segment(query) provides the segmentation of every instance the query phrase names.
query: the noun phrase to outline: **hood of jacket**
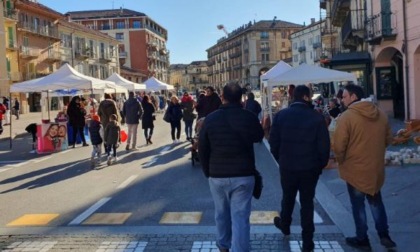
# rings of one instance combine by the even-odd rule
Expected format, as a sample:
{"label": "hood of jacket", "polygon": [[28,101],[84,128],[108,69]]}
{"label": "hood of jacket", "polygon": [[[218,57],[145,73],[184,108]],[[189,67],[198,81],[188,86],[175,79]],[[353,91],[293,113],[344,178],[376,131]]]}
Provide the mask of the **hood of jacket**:
{"label": "hood of jacket", "polygon": [[352,111],[353,111],[370,120],[372,120],[374,121],[378,119],[380,113],[377,107],[372,102],[368,101],[360,101],[358,102],[353,103],[347,108]]}

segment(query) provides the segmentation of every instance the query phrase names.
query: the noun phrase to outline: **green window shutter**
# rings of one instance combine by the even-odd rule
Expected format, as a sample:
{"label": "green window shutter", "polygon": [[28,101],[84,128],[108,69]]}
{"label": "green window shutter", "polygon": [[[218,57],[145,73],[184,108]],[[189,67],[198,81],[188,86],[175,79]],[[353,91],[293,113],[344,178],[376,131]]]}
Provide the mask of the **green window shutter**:
{"label": "green window shutter", "polygon": [[8,41],[9,47],[14,47],[14,42],[13,29],[12,27],[8,27]]}
{"label": "green window shutter", "polygon": [[381,0],[381,15],[382,33],[384,35],[390,35],[392,34],[391,19],[391,7],[390,0]]}

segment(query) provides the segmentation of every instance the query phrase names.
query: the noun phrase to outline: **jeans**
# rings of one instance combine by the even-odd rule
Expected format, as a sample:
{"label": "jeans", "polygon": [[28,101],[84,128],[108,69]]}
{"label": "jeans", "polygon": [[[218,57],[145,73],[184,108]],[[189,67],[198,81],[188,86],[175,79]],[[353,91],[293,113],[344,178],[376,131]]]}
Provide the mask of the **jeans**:
{"label": "jeans", "polygon": [[314,207],[313,200],[315,195],[315,191],[319,176],[319,171],[297,171],[299,172],[285,170],[281,170],[281,184],[283,193],[283,197],[281,203],[281,210],[280,217],[282,221],[286,226],[290,226],[292,221],[292,215],[296,199],[297,192],[299,191],[299,199],[301,207],[300,211],[302,232],[302,238],[303,242],[309,245],[313,243],[313,235],[315,228],[313,220],[314,214]]}
{"label": "jeans", "polygon": [[76,140],[77,134],[78,132],[79,134],[81,139],[84,145],[85,143],[86,145],[86,142],[84,134],[84,126],[73,126],[73,134],[72,138],[73,142],[73,146],[76,145],[77,139]]}
{"label": "jeans", "polygon": [[192,133],[193,129],[192,128],[193,124],[193,120],[188,120],[190,121],[184,121],[185,125],[185,133],[187,137],[188,138],[192,138]]}
{"label": "jeans", "polygon": [[[171,134],[172,140],[178,139],[178,140],[180,139],[181,129],[181,121],[172,121],[170,122],[171,128]],[[176,132],[176,139],[175,136],[175,130]]]}
{"label": "jeans", "polygon": [[347,187],[352,207],[352,211],[355,224],[356,228],[356,234],[357,238],[361,240],[368,238],[367,232],[368,228],[367,223],[367,218],[365,208],[365,197],[367,200],[375,223],[375,227],[379,236],[381,237],[388,234],[388,224],[386,211],[383,203],[380,191],[376,194],[372,196],[359,191],[351,185],[347,183]]}
{"label": "jeans", "polygon": [[244,177],[216,178],[209,177],[209,184],[215,207],[215,219],[217,231],[217,244],[219,248],[229,249],[230,247],[232,252],[245,252],[250,251],[250,219],[252,194],[255,181],[254,176],[248,176]]}
{"label": "jeans", "polygon": [[108,158],[111,154],[111,149],[113,153],[113,157],[116,157],[117,153],[116,150],[117,148],[115,144],[109,144],[111,145],[106,145],[105,147],[105,151],[107,155]]}
{"label": "jeans", "polygon": [[131,141],[132,142],[132,146],[135,147],[136,147],[137,139],[137,134],[138,124],[127,124],[128,133],[127,146],[130,146]]}

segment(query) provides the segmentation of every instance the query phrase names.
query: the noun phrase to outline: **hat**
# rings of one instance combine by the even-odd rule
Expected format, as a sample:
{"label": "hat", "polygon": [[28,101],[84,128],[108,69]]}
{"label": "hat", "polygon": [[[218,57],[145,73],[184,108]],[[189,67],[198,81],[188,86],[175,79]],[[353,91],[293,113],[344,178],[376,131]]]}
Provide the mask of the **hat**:
{"label": "hat", "polygon": [[92,119],[96,121],[100,121],[100,117],[96,114],[95,113],[92,117]]}

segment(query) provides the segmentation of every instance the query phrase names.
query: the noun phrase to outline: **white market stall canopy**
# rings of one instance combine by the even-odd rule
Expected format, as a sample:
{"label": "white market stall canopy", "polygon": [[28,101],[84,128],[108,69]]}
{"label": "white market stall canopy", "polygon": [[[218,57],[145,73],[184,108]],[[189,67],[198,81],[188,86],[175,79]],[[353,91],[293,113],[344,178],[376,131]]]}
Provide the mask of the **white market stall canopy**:
{"label": "white market stall canopy", "polygon": [[302,64],[289,70],[284,73],[272,78],[267,81],[268,86],[285,86],[291,84],[297,85],[301,85],[309,83],[324,83],[338,81],[352,81],[357,84],[357,80],[355,75],[351,73],[335,70],[325,68],[317,66],[305,64]]}
{"label": "white market stall canopy", "polygon": [[39,92],[51,90],[66,90],[70,89],[87,90],[114,90],[112,91],[118,90],[126,93],[126,89],[118,86],[114,83],[110,81],[104,80],[99,79],[84,75],[78,72],[69,65],[65,63],[61,68],[47,76],[33,80],[23,82],[14,84],[10,88],[10,92]]}
{"label": "white market stall canopy", "polygon": [[141,84],[130,81],[124,78],[117,73],[113,73],[111,76],[106,79],[106,80],[111,81],[118,85],[123,87],[130,91],[142,91],[146,90],[146,86],[145,84]]}
{"label": "white market stall canopy", "polygon": [[260,77],[261,81],[267,81],[275,77],[284,73],[292,68],[291,66],[283,61],[279,61],[276,65],[271,68],[265,73]]}
{"label": "white market stall canopy", "polygon": [[150,77],[144,84],[146,85],[146,90],[151,91],[172,90],[174,90],[174,86],[164,83],[160,81],[154,77]]}

